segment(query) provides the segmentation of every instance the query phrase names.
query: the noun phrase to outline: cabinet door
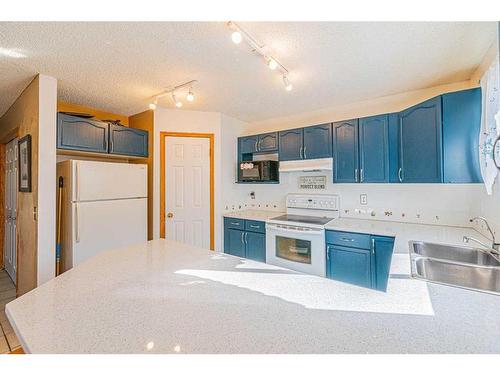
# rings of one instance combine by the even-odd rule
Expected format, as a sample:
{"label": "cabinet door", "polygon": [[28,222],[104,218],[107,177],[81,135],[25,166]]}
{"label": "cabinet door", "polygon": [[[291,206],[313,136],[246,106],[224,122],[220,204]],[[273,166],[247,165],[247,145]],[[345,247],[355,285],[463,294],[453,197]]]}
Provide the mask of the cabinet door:
{"label": "cabinet door", "polygon": [[400,157],[400,178],[401,182],[410,183],[437,183],[442,182],[442,137],[441,114],[441,97],[437,97],[410,108],[400,113],[399,117]]}
{"label": "cabinet door", "polygon": [[443,115],[443,162],[444,166],[443,170],[445,183],[478,183],[482,182],[482,178],[480,170],[478,143],[481,119],[481,88],[476,88],[442,95]]}
{"label": "cabinet door", "polygon": [[148,132],[143,130],[131,128],[114,124],[110,124],[110,146],[109,153],[114,154],[126,155],[144,157],[148,157]]}
{"label": "cabinet door", "polygon": [[245,244],[244,240],[245,232],[239,230],[227,228],[225,230],[224,252],[233,255],[241,257],[245,257]]}
{"label": "cabinet door", "polygon": [[334,163],[334,182],[340,182],[347,183],[358,182],[358,119],[334,123],[333,126],[333,141]]}
{"label": "cabinet door", "polygon": [[372,287],[371,264],[371,251],[362,249],[349,248],[331,245],[328,245],[327,249],[328,253],[327,261],[328,263],[327,269],[329,278],[361,286],[370,288]]}
{"label": "cabinet door", "polygon": [[258,135],[258,151],[261,152],[266,152],[277,151],[278,149],[278,134],[277,132],[274,132],[270,133],[262,134]]}
{"label": "cabinet door", "polygon": [[240,146],[240,153],[253,153],[258,151],[258,144],[259,140],[257,135],[253,136],[251,136],[243,137],[239,138]]}
{"label": "cabinet door", "polygon": [[108,151],[108,134],[109,124],[103,122],[59,113],[57,123],[57,148],[62,149],[82,151],[90,152],[107,153]]}
{"label": "cabinet door", "polygon": [[303,142],[304,144],[303,155],[305,159],[323,158],[332,157],[332,134],[331,130],[332,128],[331,124],[325,124],[309,127],[304,128],[304,138]]}
{"label": "cabinet door", "polygon": [[299,129],[295,129],[283,131],[279,132],[279,160],[283,161],[292,160],[299,160],[303,158],[303,128]]}
{"label": "cabinet door", "polygon": [[387,115],[382,115],[359,119],[359,145],[360,177],[360,182],[375,183],[389,182],[389,164],[388,141],[388,119]]}
{"label": "cabinet door", "polygon": [[375,270],[374,275],[374,287],[379,290],[386,292],[389,275],[394,243],[394,238],[390,237],[376,236],[372,236],[372,250],[374,254],[374,266]]}
{"label": "cabinet door", "polygon": [[246,248],[246,257],[250,259],[262,262],[266,262],[266,235],[263,233],[250,232],[246,232],[245,236]]}

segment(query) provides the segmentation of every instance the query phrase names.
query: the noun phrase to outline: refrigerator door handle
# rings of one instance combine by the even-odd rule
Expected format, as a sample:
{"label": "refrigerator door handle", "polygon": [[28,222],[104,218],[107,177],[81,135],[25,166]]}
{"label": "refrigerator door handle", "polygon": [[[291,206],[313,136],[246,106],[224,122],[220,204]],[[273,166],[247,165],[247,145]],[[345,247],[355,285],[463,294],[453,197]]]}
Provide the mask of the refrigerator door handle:
{"label": "refrigerator door handle", "polygon": [[75,227],[75,242],[78,243],[80,242],[80,228],[79,224],[80,220],[79,215],[79,203],[75,203],[75,221],[74,219]]}
{"label": "refrigerator door handle", "polygon": [[76,201],[79,201],[80,199],[80,180],[79,165],[78,161],[75,161],[75,172],[76,196]]}

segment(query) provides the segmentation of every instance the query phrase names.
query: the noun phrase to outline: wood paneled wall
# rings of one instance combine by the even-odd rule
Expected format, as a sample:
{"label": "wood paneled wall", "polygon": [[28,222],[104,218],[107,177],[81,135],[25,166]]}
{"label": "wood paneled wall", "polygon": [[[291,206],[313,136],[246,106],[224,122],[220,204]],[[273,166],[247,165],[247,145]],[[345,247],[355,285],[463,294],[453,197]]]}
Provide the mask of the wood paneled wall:
{"label": "wood paneled wall", "polygon": [[[11,134],[14,130],[18,138],[30,134],[32,138],[32,157],[31,161],[32,185],[32,192],[18,192],[17,210],[17,296],[21,295],[31,290],[37,286],[37,223],[33,213],[38,204],[38,154],[39,150],[38,143],[39,119],[39,80],[38,75],[26,88],[4,115],[0,119],[0,128]],[[0,139],[6,142],[5,134],[1,134]]]}
{"label": "wood paneled wall", "polygon": [[103,111],[93,108],[66,102],[58,101],[57,108],[57,112],[70,112],[85,113],[92,114],[96,118],[100,120],[120,120],[121,124],[127,126],[129,125],[129,117],[122,115]]}
{"label": "wood paneled wall", "polygon": [[134,163],[139,164],[146,163],[148,167],[148,239],[152,240],[153,238],[153,169],[154,136],[153,126],[154,128],[154,111],[148,110],[129,117],[129,126],[132,128],[137,128],[143,130],[148,131],[149,141],[148,150],[149,158],[130,160],[130,163]]}

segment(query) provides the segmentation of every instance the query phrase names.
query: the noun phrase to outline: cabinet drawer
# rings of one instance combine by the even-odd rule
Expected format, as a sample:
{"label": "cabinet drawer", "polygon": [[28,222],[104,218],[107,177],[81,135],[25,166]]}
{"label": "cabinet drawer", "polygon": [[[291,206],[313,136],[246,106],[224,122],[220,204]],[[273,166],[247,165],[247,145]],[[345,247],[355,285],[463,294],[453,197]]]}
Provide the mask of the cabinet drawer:
{"label": "cabinet drawer", "polygon": [[326,243],[330,244],[363,249],[370,249],[371,247],[370,235],[366,234],[353,233],[349,232],[333,231],[326,231]]}
{"label": "cabinet drawer", "polygon": [[264,233],[265,233],[265,222],[259,221],[249,220],[245,220],[245,230],[253,232]]}
{"label": "cabinet drawer", "polygon": [[224,220],[224,222],[225,228],[229,228],[243,230],[245,229],[245,220],[236,218],[225,217]]}

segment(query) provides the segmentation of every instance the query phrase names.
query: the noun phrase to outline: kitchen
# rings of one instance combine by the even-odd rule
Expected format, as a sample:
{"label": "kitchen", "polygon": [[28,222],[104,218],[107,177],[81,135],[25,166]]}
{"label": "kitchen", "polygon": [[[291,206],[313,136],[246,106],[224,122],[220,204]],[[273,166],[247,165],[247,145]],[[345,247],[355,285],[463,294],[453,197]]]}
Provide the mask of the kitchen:
{"label": "kitchen", "polygon": [[[40,204],[26,208],[22,189],[17,192],[17,234],[26,232],[26,217],[36,215],[38,249],[34,254],[35,272],[23,262],[28,244],[20,241],[16,272],[17,295],[5,305],[6,326],[17,336],[19,350],[26,353],[110,354],[153,353],[222,354],[381,353],[499,353],[500,289],[498,168],[500,157],[495,115],[498,111],[494,88],[498,80],[498,23],[351,23],[281,24],[228,22],[140,25],[159,35],[209,35],[220,43],[224,56],[240,62],[224,66],[237,75],[251,71],[258,77],[236,103],[228,100],[209,82],[216,76],[228,93],[236,88],[212,67],[156,86],[140,97],[107,98],[106,90],[87,96],[71,91],[68,73],[52,68],[35,78],[40,98],[53,98],[45,114],[40,109],[39,138],[31,132],[31,184]],[[346,86],[339,71],[309,87],[292,68],[301,64],[262,47],[278,34],[306,49],[309,36],[323,30],[325,41],[356,56],[348,44],[368,45],[367,27],[382,40],[414,37],[420,47],[440,33],[428,60],[405,66],[416,77],[422,64],[429,71],[424,85],[410,74],[393,83],[378,80],[375,70],[397,71],[396,47],[387,55],[368,51],[383,61],[360,81],[371,87]],[[49,24],[0,24],[10,44],[35,52],[37,39],[46,40],[57,30],[88,33],[90,42],[81,51],[86,53],[93,41],[108,32],[109,46],[121,47],[132,33],[138,40],[146,37],[133,25],[123,23],[117,32],[102,24],[53,25]],[[172,48],[182,59],[204,54],[222,64],[204,38],[195,49]],[[0,125],[8,124],[27,98],[28,91],[13,95]],[[34,55],[18,59],[19,67],[50,65],[62,57]],[[74,71],[99,76],[103,85],[115,85],[92,66],[78,65]],[[443,61],[442,46],[451,44],[456,60]],[[47,160],[51,170],[43,174],[35,158]],[[461,71],[451,78],[433,79],[447,70]],[[329,94],[329,85],[336,82],[345,92]],[[60,35],[57,40],[69,49],[72,40]],[[252,102],[261,85],[270,89]],[[468,51],[468,62],[457,59],[463,49]],[[154,51],[155,41],[147,41],[142,48]],[[26,135],[17,129],[18,148]],[[98,55],[97,65],[107,62],[105,54]],[[362,72],[363,64],[353,64],[352,71]],[[325,73],[329,68],[319,63],[315,69]],[[0,139],[5,142],[13,133],[5,131]],[[299,54],[306,61],[317,52]],[[351,38],[339,40],[331,30]],[[222,317],[225,324],[206,324]],[[132,66],[142,60],[130,55]],[[438,60],[447,67],[433,69]],[[126,64],[114,68],[127,72]],[[47,231],[39,226],[50,222]],[[316,104],[311,96],[317,90]]]}

